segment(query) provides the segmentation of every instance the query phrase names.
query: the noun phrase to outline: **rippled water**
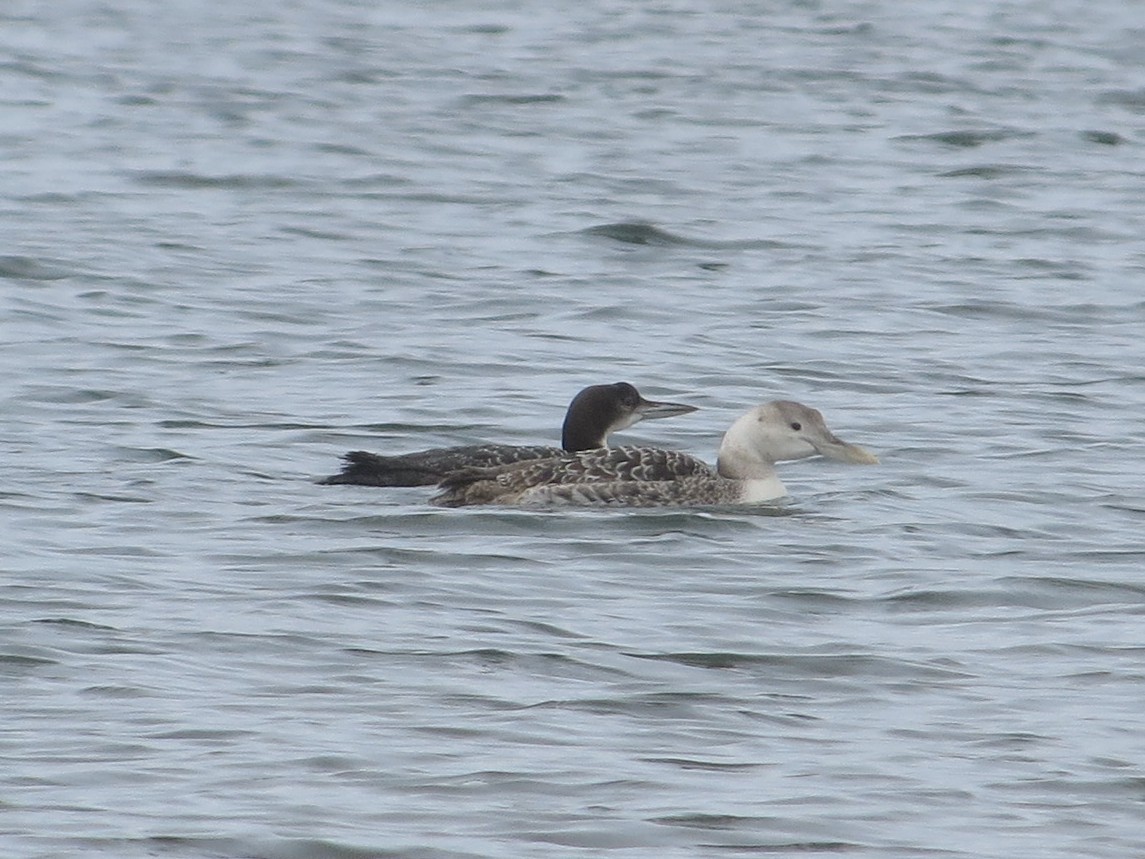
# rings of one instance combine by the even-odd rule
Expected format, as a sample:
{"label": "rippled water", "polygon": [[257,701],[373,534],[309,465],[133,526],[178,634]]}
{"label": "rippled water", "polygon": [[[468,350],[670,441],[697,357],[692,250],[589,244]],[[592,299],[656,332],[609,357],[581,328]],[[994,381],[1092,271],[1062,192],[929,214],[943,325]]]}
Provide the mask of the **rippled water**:
{"label": "rippled water", "polygon": [[[1143,490],[1145,33],[1134,6],[1113,2],[578,4],[456,2],[430,11],[356,2],[146,4],[9,2],[0,13],[4,173],[0,225],[4,575],[0,581],[0,839],[7,857],[411,857],[851,855],[877,857],[1118,857],[1145,854]],[[625,434],[712,457],[721,432],[747,405],[782,396],[817,405],[840,435],[880,453],[877,469],[812,460],[783,467],[793,502],[780,510],[530,512],[431,509],[427,491],[316,486],[348,448],[394,451],[481,440],[554,441],[567,399],[584,384],[621,380],[704,409]]]}

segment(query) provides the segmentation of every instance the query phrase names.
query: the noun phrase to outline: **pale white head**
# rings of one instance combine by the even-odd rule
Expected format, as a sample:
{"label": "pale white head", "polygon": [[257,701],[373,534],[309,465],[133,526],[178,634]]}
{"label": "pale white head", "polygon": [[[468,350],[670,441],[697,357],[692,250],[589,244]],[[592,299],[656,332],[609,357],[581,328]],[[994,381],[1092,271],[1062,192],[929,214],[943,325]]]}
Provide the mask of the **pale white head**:
{"label": "pale white head", "polygon": [[842,441],[830,431],[819,411],[794,401],[773,401],[754,407],[736,421],[726,433],[720,447],[718,465],[720,475],[735,479],[746,479],[773,474],[772,464],[779,461],[800,459],[818,455],[845,462],[873,465],[879,461],[872,453],[858,446]]}

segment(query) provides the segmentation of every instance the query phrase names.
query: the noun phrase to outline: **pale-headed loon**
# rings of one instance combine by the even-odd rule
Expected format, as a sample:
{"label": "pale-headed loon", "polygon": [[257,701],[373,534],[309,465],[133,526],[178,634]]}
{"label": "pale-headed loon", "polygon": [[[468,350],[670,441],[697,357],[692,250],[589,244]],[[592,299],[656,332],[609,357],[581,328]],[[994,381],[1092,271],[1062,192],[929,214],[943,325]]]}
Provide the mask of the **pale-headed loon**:
{"label": "pale-headed loon", "polygon": [[828,429],[819,411],[793,401],[774,401],[754,407],[734,422],[722,440],[715,470],[695,457],[677,451],[627,446],[559,455],[553,458],[495,468],[464,470],[448,476],[441,484],[443,492],[433,499],[435,505],[451,507],[484,504],[528,505],[583,505],[639,507],[747,504],[779,500],[787,494],[774,466],[777,461],[804,459],[818,454],[847,463],[874,464],[879,460],[867,450],[839,439]]}

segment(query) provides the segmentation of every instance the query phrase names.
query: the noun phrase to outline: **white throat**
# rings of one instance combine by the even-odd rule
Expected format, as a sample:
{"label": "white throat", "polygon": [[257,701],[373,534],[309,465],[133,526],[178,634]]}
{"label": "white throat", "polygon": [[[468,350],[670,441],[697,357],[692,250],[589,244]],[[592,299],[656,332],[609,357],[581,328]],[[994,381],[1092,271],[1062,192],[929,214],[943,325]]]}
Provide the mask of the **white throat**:
{"label": "white throat", "polygon": [[754,414],[750,412],[734,422],[725,434],[719,449],[717,467],[720,475],[726,478],[737,480],[758,480],[777,479],[774,462],[761,453],[759,441],[760,428]]}
{"label": "white throat", "polygon": [[773,475],[767,478],[753,478],[742,481],[741,502],[750,504],[774,501],[787,496],[787,491],[777,474]]}

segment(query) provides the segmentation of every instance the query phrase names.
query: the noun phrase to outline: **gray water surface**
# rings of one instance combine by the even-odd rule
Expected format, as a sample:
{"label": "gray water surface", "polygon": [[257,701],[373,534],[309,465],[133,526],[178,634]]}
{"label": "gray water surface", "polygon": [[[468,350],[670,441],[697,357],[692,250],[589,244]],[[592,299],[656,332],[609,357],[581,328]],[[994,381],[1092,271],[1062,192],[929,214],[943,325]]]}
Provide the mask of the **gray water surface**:
{"label": "gray water surface", "polygon": [[[1134,4],[1096,2],[549,4],[193,3],[8,2],[0,12],[0,237],[1,567],[0,586],[0,842],[5,856],[201,859],[833,856],[1069,859],[1145,855],[1145,537],[1145,244],[1145,36]],[[621,380],[702,411],[636,427],[623,437],[713,456],[723,430],[750,404],[786,397],[820,407],[835,432],[880,454],[874,469],[813,460],[783,466],[792,501],[781,509],[540,512],[430,508],[430,490],[316,486],[347,449],[398,452],[485,440],[555,442],[566,402],[583,385]]]}

